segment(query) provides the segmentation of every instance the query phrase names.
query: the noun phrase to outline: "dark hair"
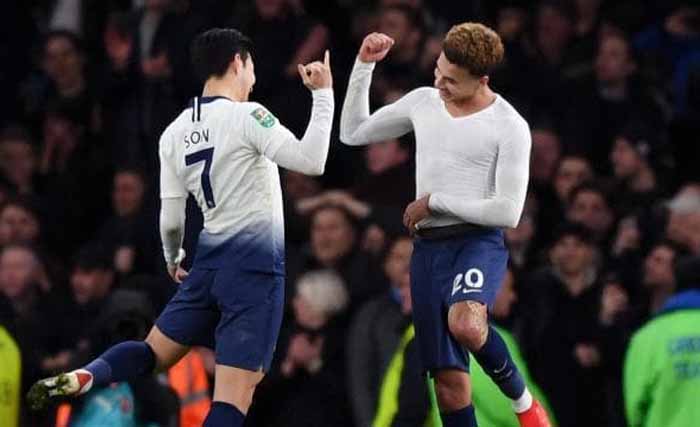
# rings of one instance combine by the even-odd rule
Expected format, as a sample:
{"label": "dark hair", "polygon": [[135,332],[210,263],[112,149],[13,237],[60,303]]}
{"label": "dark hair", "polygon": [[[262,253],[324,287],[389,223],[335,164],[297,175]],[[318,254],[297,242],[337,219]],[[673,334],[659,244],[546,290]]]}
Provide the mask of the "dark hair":
{"label": "dark hair", "polygon": [[680,258],[676,258],[676,262],[674,264],[674,274],[678,290],[693,289],[700,289],[700,257],[694,256],[687,256]]}
{"label": "dark hair", "polygon": [[424,31],[425,24],[421,15],[417,9],[406,4],[391,4],[393,5],[384,6],[380,11],[381,15],[388,12],[397,12],[403,15],[408,21],[410,26],[421,31]]}
{"label": "dark hair", "polygon": [[576,199],[580,193],[587,192],[591,192],[599,194],[601,196],[609,209],[611,206],[611,202],[609,194],[603,186],[597,182],[593,181],[586,181],[577,186],[573,188],[569,196],[569,204],[572,204]]}
{"label": "dark hair", "polygon": [[54,30],[47,33],[44,39],[43,46],[45,50],[47,43],[53,39],[62,38],[68,40],[72,46],[81,56],[84,52],[84,46],[82,41],[80,37],[74,33],[70,31],[66,30]]}
{"label": "dark hair", "polygon": [[196,76],[202,81],[204,81],[213,76],[219,77],[223,76],[226,72],[230,63],[234,58],[236,54],[240,55],[241,59],[245,61],[252,50],[252,41],[236,29],[230,29],[214,28],[203,33],[197,36],[192,43],[191,48],[191,56],[192,62]]}
{"label": "dark hair", "polygon": [[566,237],[575,237],[580,241],[588,245],[592,245],[594,244],[592,231],[583,224],[575,222],[566,222],[557,227],[555,234],[555,238],[553,239],[552,246],[557,244]]}
{"label": "dark hair", "polygon": [[32,137],[26,128],[19,126],[15,125],[11,125],[4,128],[0,131],[0,144],[9,141],[20,141],[27,144],[32,145]]}
{"label": "dark hair", "polygon": [[105,247],[97,243],[88,243],[79,250],[75,257],[75,261],[74,268],[86,271],[107,270],[113,270],[112,261],[108,252]]}

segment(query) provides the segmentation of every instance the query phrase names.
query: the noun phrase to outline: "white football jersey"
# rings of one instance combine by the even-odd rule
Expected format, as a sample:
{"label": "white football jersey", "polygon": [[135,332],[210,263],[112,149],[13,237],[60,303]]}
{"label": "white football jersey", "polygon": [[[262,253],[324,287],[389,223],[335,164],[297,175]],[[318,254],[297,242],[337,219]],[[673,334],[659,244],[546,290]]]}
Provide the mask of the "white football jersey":
{"label": "white football jersey", "polygon": [[284,264],[284,235],[281,187],[277,165],[270,160],[284,143],[295,139],[294,135],[261,105],[253,102],[236,102],[224,97],[196,97],[190,104],[162,134],[159,149],[161,169],[161,198],[185,197],[191,192],[203,212],[204,228],[200,235],[195,262],[202,267],[220,268],[234,266],[269,272],[282,273]]}

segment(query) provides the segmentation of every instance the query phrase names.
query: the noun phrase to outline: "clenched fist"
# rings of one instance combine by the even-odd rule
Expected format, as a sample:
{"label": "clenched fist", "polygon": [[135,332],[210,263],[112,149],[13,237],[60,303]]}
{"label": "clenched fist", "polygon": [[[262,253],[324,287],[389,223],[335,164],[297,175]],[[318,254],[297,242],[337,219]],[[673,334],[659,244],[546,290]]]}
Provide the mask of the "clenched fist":
{"label": "clenched fist", "polygon": [[359,51],[359,60],[366,63],[381,61],[387,54],[395,42],[391,37],[381,33],[371,33],[365,37]]}
{"label": "clenched fist", "polygon": [[311,90],[326,88],[332,88],[332,76],[330,66],[330,58],[329,51],[326,49],[323,62],[316,61],[306,65],[298,64],[298,70],[303,82],[305,86]]}

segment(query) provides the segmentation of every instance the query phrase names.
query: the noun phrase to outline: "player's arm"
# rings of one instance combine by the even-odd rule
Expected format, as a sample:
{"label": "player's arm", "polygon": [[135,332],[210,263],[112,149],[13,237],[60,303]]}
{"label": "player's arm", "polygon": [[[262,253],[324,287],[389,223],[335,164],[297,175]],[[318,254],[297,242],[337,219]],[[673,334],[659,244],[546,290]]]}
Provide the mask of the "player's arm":
{"label": "player's arm", "polygon": [[476,200],[467,200],[451,195],[438,192],[430,195],[429,206],[431,212],[454,216],[460,218],[469,223],[495,227],[516,227],[519,221],[525,201],[529,176],[529,163],[531,140],[529,128],[524,121],[514,120],[502,127],[502,143],[499,147],[495,176],[495,194],[492,198]]}
{"label": "player's arm", "polygon": [[258,105],[247,118],[246,133],[248,139],[255,149],[283,168],[310,175],[323,175],[330,143],[330,139],[334,110],[334,101],[329,54],[327,50],[323,63],[318,61],[304,66],[299,65],[299,72],[305,85],[311,90],[313,99],[311,117],[303,137],[299,140],[287,129],[283,126],[263,107]]}
{"label": "player's arm", "polygon": [[409,115],[416,99],[409,94],[396,102],[383,107],[370,116],[369,99],[369,92],[373,70],[376,62],[384,58],[394,43],[393,39],[383,34],[372,33],[364,39],[351,74],[341,115],[340,140],[347,145],[363,145],[401,136],[412,130],[412,125]]}
{"label": "player's arm", "polygon": [[161,139],[159,148],[160,166],[160,193],[161,197],[160,230],[164,255],[168,271],[175,281],[180,282],[184,277],[184,271],[179,271],[179,265],[185,255],[182,246],[185,228],[185,213],[187,193],[183,183],[177,176],[170,156],[172,147],[168,145],[168,138],[164,135]]}

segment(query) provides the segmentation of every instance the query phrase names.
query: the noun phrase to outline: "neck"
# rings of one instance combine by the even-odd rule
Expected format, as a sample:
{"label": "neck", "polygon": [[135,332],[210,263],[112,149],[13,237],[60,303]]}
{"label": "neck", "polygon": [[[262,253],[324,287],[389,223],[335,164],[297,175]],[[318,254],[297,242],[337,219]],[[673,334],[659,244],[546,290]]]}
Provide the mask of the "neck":
{"label": "neck", "polygon": [[73,97],[79,94],[83,91],[84,87],[84,82],[81,74],[74,79],[67,80],[63,82],[59,85],[57,85],[57,89],[60,94],[65,97]]}
{"label": "neck", "polygon": [[485,85],[480,89],[471,97],[466,99],[447,102],[445,103],[448,110],[455,115],[462,116],[477,112],[486,108],[494,102],[496,98],[496,94],[492,91],[488,85]]}
{"label": "neck", "polygon": [[559,276],[566,288],[569,294],[573,296],[577,296],[581,294],[585,290],[593,283],[590,276],[585,269],[584,271],[567,273],[565,272],[559,272]]}
{"label": "neck", "polygon": [[210,78],[205,84],[202,95],[207,97],[214,96],[220,96],[225,97],[237,102],[243,102],[248,101],[248,92],[238,85],[232,84],[228,79],[214,78]]}
{"label": "neck", "polygon": [[672,289],[665,288],[661,288],[654,291],[651,296],[650,307],[650,313],[655,313],[659,312],[664,305],[668,299],[673,293]]}
{"label": "neck", "polygon": [[654,189],[656,185],[656,181],[653,173],[649,168],[645,167],[635,176],[633,178],[630,183],[630,188],[635,192],[641,193],[650,191]]}
{"label": "neck", "polygon": [[619,80],[621,81],[609,82],[601,82],[599,86],[599,92],[602,98],[609,100],[620,100],[625,98],[627,94],[627,84],[626,80]]}

